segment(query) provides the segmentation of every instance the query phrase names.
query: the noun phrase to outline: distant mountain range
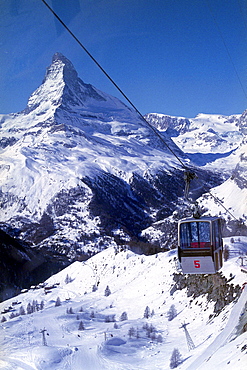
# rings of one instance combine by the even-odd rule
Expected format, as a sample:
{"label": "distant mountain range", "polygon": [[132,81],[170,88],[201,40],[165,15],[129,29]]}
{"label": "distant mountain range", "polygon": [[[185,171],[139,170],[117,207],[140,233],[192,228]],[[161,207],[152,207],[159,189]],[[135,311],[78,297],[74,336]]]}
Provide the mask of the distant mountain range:
{"label": "distant mountain range", "polygon": [[[186,212],[184,197],[184,169],[167,147],[168,145],[184,164],[194,169],[201,181],[192,184],[192,197],[197,198],[210,189],[219,186],[215,192],[221,199],[223,192],[227,207],[233,207],[227,193],[225,181],[229,181],[246,196],[246,143],[247,111],[240,115],[224,116],[200,114],[194,119],[175,117],[158,114],[148,114],[145,119],[158,129],[165,141],[166,145],[137,113],[118,99],[98,90],[80,79],[71,62],[60,53],[55,53],[41,85],[32,93],[23,112],[0,116],[0,199],[1,203],[0,220],[2,229],[13,237],[18,237],[45,255],[54,253],[57,259],[65,262],[84,259],[111,245],[130,243],[132,247],[146,252],[169,248],[176,243],[175,220]],[[247,215],[246,207],[240,198],[237,203],[233,202],[237,218]],[[152,245],[152,225],[161,225],[162,237]],[[211,207],[209,197],[201,203]],[[219,213],[219,206],[214,204],[214,212]]]}

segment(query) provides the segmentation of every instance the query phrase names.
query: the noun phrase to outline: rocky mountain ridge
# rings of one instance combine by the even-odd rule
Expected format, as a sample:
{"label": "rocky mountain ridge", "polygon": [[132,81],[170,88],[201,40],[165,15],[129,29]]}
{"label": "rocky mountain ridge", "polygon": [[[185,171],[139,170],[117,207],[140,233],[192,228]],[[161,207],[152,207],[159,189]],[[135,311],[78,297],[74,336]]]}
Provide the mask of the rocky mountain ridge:
{"label": "rocky mountain ridge", "polygon": [[184,152],[193,153],[219,153],[224,154],[236,149],[244,139],[245,133],[245,127],[247,123],[246,114],[247,110],[242,114],[227,116],[212,114],[198,114],[195,118],[173,117],[162,114],[152,113],[147,114],[145,117],[149,123],[158,128],[159,130],[168,134]]}

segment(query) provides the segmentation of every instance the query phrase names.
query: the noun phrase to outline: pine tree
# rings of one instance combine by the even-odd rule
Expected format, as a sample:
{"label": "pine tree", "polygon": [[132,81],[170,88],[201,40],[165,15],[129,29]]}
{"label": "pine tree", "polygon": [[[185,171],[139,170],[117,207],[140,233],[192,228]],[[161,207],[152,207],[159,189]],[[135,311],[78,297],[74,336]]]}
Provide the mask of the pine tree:
{"label": "pine tree", "polygon": [[67,306],[66,313],[69,314],[74,314],[73,308],[72,307],[68,308]]}
{"label": "pine tree", "polygon": [[67,274],[65,280],[66,285],[67,284],[71,282],[72,282],[72,278]]}
{"label": "pine tree", "polygon": [[107,285],[106,289],[105,290],[105,294],[104,294],[106,297],[110,295],[111,293],[109,286]]}
{"label": "pine tree", "polygon": [[174,348],[170,361],[170,368],[173,369],[179,366],[182,362],[182,357],[178,349],[176,348]]}
{"label": "pine tree", "polygon": [[23,306],[21,306],[19,310],[19,315],[25,315],[26,314],[25,310]]}
{"label": "pine tree", "polygon": [[163,342],[163,338],[161,334],[160,333],[157,337],[157,341],[158,343],[162,343]]}
{"label": "pine tree", "polygon": [[33,300],[32,305],[32,309],[34,313],[37,309],[37,301],[35,300]]}
{"label": "pine tree", "polygon": [[148,323],[145,323],[142,328],[147,331],[149,327]]}
{"label": "pine tree", "polygon": [[128,320],[127,312],[124,311],[121,315],[120,317],[120,321],[123,321]]}
{"label": "pine tree", "polygon": [[132,338],[135,334],[136,332],[134,327],[130,327],[129,331],[128,332],[129,338]]}
{"label": "pine tree", "polygon": [[151,314],[149,306],[146,306],[144,313],[144,318],[148,318],[152,315]]}
{"label": "pine tree", "polygon": [[31,304],[29,303],[28,303],[26,311],[27,311],[27,314],[29,314],[33,313],[33,308]]}
{"label": "pine tree", "polygon": [[1,322],[4,322],[8,320],[6,319],[4,315],[1,320]]}
{"label": "pine tree", "polygon": [[97,290],[98,289],[96,284],[94,284],[92,288],[92,292],[96,292]]}
{"label": "pine tree", "polygon": [[174,304],[173,303],[167,313],[168,319],[168,321],[172,321],[177,315],[177,312]]}
{"label": "pine tree", "polygon": [[147,325],[146,329],[147,335],[150,339],[151,338],[153,333],[156,333],[157,331],[155,327],[151,324],[152,325]]}
{"label": "pine tree", "polygon": [[79,325],[78,330],[85,330],[85,329],[84,325],[82,321],[80,321]]}
{"label": "pine tree", "polygon": [[12,311],[9,317],[11,319],[15,318],[16,316]]}
{"label": "pine tree", "polygon": [[61,302],[60,297],[57,297],[55,304],[55,307],[61,306]]}
{"label": "pine tree", "polygon": [[135,334],[137,340],[138,339],[140,338],[140,334],[138,326],[136,330],[136,336]]}

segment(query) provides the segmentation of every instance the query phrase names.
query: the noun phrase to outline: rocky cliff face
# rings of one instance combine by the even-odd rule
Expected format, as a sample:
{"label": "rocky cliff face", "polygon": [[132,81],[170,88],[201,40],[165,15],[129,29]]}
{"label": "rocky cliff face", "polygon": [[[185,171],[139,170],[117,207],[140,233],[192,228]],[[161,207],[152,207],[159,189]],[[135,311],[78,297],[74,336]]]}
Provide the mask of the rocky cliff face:
{"label": "rocky cliff face", "polygon": [[247,134],[247,110],[245,110],[242,115],[241,115],[239,119],[239,123],[238,123],[240,131],[246,136]]}
{"label": "rocky cliff face", "polygon": [[214,301],[214,315],[220,313],[224,307],[239,297],[241,293],[241,286],[232,284],[231,281],[234,277],[228,279],[220,273],[209,275],[186,275],[174,273],[174,278],[175,283],[170,292],[172,296],[176,290],[186,289],[188,297],[192,297],[194,301],[198,297],[202,295],[207,295],[207,301]]}

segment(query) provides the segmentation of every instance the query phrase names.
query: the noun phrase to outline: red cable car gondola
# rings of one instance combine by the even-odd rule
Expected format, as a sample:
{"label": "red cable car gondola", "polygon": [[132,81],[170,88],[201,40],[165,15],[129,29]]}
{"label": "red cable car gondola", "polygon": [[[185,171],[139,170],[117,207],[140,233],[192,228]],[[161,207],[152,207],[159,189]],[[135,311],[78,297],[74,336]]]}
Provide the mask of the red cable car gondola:
{"label": "red cable car gondola", "polygon": [[222,255],[223,251],[223,243],[221,231],[221,219],[218,217],[202,217],[200,218],[187,218],[179,221],[178,226],[178,257],[183,273],[194,274],[212,274],[217,272],[222,267],[223,263]]}

